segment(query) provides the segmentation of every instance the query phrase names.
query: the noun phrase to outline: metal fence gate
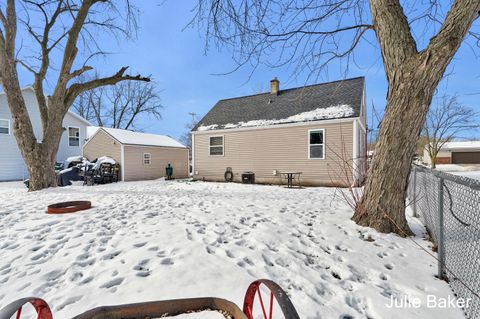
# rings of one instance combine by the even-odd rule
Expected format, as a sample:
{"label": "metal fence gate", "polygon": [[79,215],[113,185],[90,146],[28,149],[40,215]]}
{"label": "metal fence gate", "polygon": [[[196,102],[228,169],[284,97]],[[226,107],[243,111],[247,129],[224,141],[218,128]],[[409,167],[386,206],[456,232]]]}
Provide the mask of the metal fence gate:
{"label": "metal fence gate", "polygon": [[480,185],[480,181],[441,172],[415,165],[411,174],[408,190],[408,199],[414,213],[422,219],[436,245],[438,252],[438,277],[448,279],[450,285],[456,296],[467,300],[470,299],[469,307],[464,309],[467,319],[480,318]]}

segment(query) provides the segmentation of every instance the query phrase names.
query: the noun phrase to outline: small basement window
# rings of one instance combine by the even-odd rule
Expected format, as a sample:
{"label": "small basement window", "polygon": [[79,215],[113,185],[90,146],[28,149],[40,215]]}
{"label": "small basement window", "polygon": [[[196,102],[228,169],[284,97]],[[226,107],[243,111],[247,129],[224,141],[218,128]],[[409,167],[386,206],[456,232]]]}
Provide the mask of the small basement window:
{"label": "small basement window", "polygon": [[10,133],[10,120],[4,119],[0,119],[0,134],[5,134],[9,135]]}
{"label": "small basement window", "polygon": [[309,148],[308,153],[309,155],[309,159],[324,159],[325,154],[324,135],[324,129],[317,129],[313,130],[309,130],[309,142],[308,146]]}
{"label": "small basement window", "polygon": [[209,154],[212,156],[223,156],[224,154],[224,136],[211,136],[209,140]]}
{"label": "small basement window", "polygon": [[76,127],[68,127],[69,146],[76,147],[80,146],[80,129]]}
{"label": "small basement window", "polygon": [[149,153],[143,153],[143,164],[146,165],[151,165],[151,154]]}

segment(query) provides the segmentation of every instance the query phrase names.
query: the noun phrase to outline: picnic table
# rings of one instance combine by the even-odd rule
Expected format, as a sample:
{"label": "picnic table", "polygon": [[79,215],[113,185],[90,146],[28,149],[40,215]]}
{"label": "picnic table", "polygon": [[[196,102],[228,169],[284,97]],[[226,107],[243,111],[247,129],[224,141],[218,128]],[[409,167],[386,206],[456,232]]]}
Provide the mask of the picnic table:
{"label": "picnic table", "polygon": [[292,188],[293,186],[293,181],[297,178],[299,182],[300,176],[303,173],[301,172],[296,172],[298,171],[292,172],[286,171],[288,172],[280,172],[281,176],[283,176],[283,178],[287,180],[287,186],[288,188]]}

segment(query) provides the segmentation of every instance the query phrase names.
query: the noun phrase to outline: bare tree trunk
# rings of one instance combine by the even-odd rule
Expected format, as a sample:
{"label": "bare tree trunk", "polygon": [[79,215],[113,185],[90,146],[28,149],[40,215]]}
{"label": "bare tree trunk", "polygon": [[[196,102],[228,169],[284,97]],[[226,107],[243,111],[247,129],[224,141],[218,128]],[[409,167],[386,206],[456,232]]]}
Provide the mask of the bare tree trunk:
{"label": "bare tree trunk", "polygon": [[361,225],[372,227],[382,232],[394,232],[404,236],[411,235],[405,216],[405,200],[412,160],[415,153],[415,149],[422,126],[428,110],[436,83],[429,83],[427,89],[422,77],[414,76],[410,78],[407,74],[405,78],[401,79],[390,85],[386,112],[375,150],[375,154],[365,189],[365,193],[353,217],[354,221]]}
{"label": "bare tree trunk", "polygon": [[393,232],[405,237],[412,234],[405,217],[405,202],[411,165],[416,145],[430,105],[434,92],[446,69],[478,14],[480,7],[478,0],[455,0],[438,34],[432,38],[426,49],[418,52],[400,2],[391,0],[369,0],[377,38],[381,47],[384,66],[388,81],[387,108],[380,129],[375,155],[362,199],[352,219],[360,225],[372,227],[381,232]]}
{"label": "bare tree trunk", "polygon": [[24,158],[27,163],[29,174],[29,190],[33,191],[38,190],[45,188],[57,186],[55,174],[54,169],[55,159],[46,148],[43,148],[34,153],[31,153],[24,157]]}
{"label": "bare tree trunk", "polygon": [[[15,135],[17,142],[21,145],[31,145],[34,147],[27,150],[23,148],[20,148],[29,173],[29,190],[34,191],[49,187],[53,187],[57,186],[56,177],[54,168],[57,158],[58,147],[63,131],[63,127],[62,125],[64,114],[50,114],[49,121],[44,128],[42,141],[38,142],[35,136],[26,134],[22,134],[21,130],[16,130]],[[27,117],[22,120],[29,120]]]}

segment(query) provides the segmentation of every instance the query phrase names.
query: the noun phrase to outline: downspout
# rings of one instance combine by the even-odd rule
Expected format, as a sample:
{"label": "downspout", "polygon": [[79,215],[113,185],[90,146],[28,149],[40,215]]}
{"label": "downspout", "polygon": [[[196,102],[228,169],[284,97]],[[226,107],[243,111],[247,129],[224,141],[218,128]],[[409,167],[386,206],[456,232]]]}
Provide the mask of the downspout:
{"label": "downspout", "polygon": [[191,143],[192,161],[192,177],[195,177],[195,135],[192,131],[191,134]]}
{"label": "downspout", "polygon": [[124,146],[125,145],[121,144],[121,172],[122,177],[121,179],[123,183],[125,180],[125,161],[124,150]]}
{"label": "downspout", "polygon": [[359,141],[358,131],[358,119],[355,119],[353,122],[353,161],[352,165],[354,185],[351,186],[358,186],[359,184],[359,169],[358,165],[359,155],[359,149],[358,145]]}

